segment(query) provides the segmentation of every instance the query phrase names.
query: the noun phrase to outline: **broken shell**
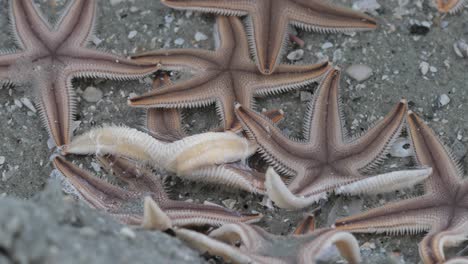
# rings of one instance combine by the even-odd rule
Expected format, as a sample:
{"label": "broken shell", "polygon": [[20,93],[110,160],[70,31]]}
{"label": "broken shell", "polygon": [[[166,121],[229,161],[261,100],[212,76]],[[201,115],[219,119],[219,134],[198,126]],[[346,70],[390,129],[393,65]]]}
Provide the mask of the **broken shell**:
{"label": "broken shell", "polygon": [[459,56],[461,58],[467,58],[468,56],[468,44],[463,40],[457,40],[453,45],[454,50],[458,57]]}

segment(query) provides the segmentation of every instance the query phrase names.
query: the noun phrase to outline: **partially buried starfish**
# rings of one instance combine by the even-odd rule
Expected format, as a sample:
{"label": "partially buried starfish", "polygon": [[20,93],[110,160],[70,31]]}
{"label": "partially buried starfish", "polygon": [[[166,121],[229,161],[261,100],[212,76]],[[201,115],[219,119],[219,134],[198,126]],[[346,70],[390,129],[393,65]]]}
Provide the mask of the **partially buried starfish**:
{"label": "partially buried starfish", "polygon": [[161,0],[163,4],[176,9],[194,10],[232,16],[242,16],[247,15],[248,19],[247,27],[247,31],[257,64],[260,71],[265,74],[270,74],[279,70],[278,65],[281,61],[281,56],[286,42],[287,36],[288,25],[292,24],[302,29],[311,30],[322,32],[344,32],[374,29],[376,26],[376,22],[373,18],[361,13],[348,9],[332,5],[323,0],[252,0],[248,1],[244,0]]}
{"label": "partially buried starfish", "polygon": [[292,140],[284,136],[279,128],[273,125],[270,120],[259,114],[238,105],[236,112],[248,135],[258,143],[260,151],[267,160],[278,172],[293,177],[286,186],[278,174],[271,168],[267,171],[265,183],[269,197],[280,207],[289,209],[302,208],[327,197],[327,193],[332,192],[347,194],[374,193],[393,190],[410,186],[426,178],[430,174],[430,169],[405,170],[369,176],[365,174],[378,165],[385,157],[389,148],[404,126],[407,107],[406,101],[402,100],[389,114],[360,137],[350,138],[344,130],[344,122],[340,107],[339,85],[340,79],[340,71],[334,69],[325,77],[309,106],[305,119],[304,132],[304,140]]}
{"label": "partially buried starfish", "polygon": [[57,22],[56,26],[51,26],[30,0],[10,0],[9,5],[10,23],[12,27],[12,33],[20,50],[12,52],[0,52],[0,80],[17,83],[23,83],[30,82],[33,87],[36,98],[35,102],[40,107],[42,119],[55,143],[59,147],[69,142],[73,132],[71,128],[76,106],[75,96],[72,87],[72,79],[76,77],[100,77],[120,80],[124,79],[137,78],[150,74],[158,69],[157,65],[150,63],[135,62],[135,61],[86,47],[88,42],[93,34],[97,10],[97,0],[79,0],[71,1],[63,11]]}
{"label": "partially buried starfish", "polygon": [[71,143],[63,147],[64,154],[112,154],[127,157],[150,165],[156,168],[175,173],[182,178],[225,185],[257,193],[265,193],[263,174],[255,172],[245,164],[245,160],[255,152],[256,144],[232,132],[211,132],[194,135],[169,143],[158,140],[147,134],[131,128],[115,126],[108,126],[94,129],[82,135],[75,137]]}
{"label": "partially buried starfish", "polygon": [[465,4],[466,2],[466,0],[436,0],[438,10],[443,13],[448,13],[453,14],[461,10]]}
{"label": "partially buried starfish", "polygon": [[[394,234],[403,233],[415,233],[425,231],[429,231],[419,245],[420,256],[425,264],[445,263],[444,247],[455,245],[466,240],[468,236],[468,181],[462,179],[462,167],[454,158],[449,149],[444,146],[430,128],[415,114],[410,112],[408,117],[409,129],[412,140],[417,162],[422,165],[432,167],[433,172],[424,183],[425,194],[423,196],[392,203],[379,208],[372,209],[367,212],[337,220],[336,225],[337,229],[361,232],[386,232]],[[468,258],[463,260],[459,258],[449,263],[468,263]]]}
{"label": "partially buried starfish", "polygon": [[231,129],[235,120],[234,103],[239,102],[248,107],[253,107],[255,95],[265,95],[300,88],[321,79],[330,68],[329,62],[310,65],[279,65],[277,70],[274,74],[267,76],[261,74],[249,57],[248,41],[241,22],[238,17],[225,17],[219,16],[217,20],[220,42],[220,47],[215,51],[192,49],[178,49],[153,51],[132,57],[142,63],[159,63],[167,70],[190,70],[193,75],[189,80],[167,85],[143,95],[129,99],[129,105],[138,107],[178,108],[204,106],[216,102],[217,111],[221,118],[223,129]]}
{"label": "partially buried starfish", "polygon": [[176,236],[185,241],[195,248],[202,252],[207,252],[213,255],[220,256],[226,260],[235,263],[256,263],[263,264],[276,263],[280,264],[307,263],[315,263],[324,257],[325,252],[334,244],[349,263],[360,263],[360,257],[359,247],[356,239],[349,233],[335,230],[330,228],[314,230],[314,219],[310,216],[303,221],[292,235],[283,236],[275,235],[269,233],[259,227],[240,223],[238,224],[227,224],[211,232],[209,237],[196,232],[184,229],[175,229]]}
{"label": "partially buried starfish", "polygon": [[[141,225],[148,228],[164,230],[169,227],[165,225],[169,220],[173,226],[191,226],[208,225],[219,226],[226,223],[243,222],[256,222],[263,216],[259,214],[242,214],[217,205],[198,204],[189,202],[172,200],[168,197],[165,187],[159,175],[155,175],[147,169],[130,160],[114,156],[100,156],[99,160],[104,168],[127,185],[126,189],[116,186],[94,176],[70,162],[66,161],[63,157],[55,157],[53,161],[54,166],[58,169],[72,187],[73,193],[94,208],[105,211],[126,224]],[[165,216],[163,217],[155,217],[156,214]],[[142,205],[144,199],[144,215]],[[155,210],[162,210],[156,213]]]}

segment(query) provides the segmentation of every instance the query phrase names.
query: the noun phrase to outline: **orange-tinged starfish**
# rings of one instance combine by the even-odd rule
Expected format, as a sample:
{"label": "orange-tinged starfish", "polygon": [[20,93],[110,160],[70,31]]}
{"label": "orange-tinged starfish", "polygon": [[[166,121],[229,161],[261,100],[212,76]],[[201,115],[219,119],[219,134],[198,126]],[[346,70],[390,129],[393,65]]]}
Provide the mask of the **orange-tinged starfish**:
{"label": "orange-tinged starfish", "polygon": [[[425,194],[419,197],[391,203],[379,208],[372,209],[364,213],[339,219],[335,224],[338,229],[359,232],[417,233],[415,232],[429,231],[419,245],[420,255],[424,263],[429,264],[445,263],[446,259],[444,252],[444,246],[452,246],[466,240],[468,236],[468,180],[463,180],[461,166],[454,159],[450,151],[441,142],[431,129],[415,114],[410,112],[408,116],[409,129],[417,161],[421,166],[431,166],[433,172],[424,184]],[[468,259],[456,258],[448,263],[468,263]]]}
{"label": "orange-tinged starfish", "polygon": [[146,53],[133,57],[138,61],[144,63],[159,63],[167,70],[188,70],[194,75],[188,80],[164,86],[162,88],[153,90],[143,95],[129,99],[129,104],[136,107],[151,108],[183,108],[203,106],[216,102],[217,111],[222,121],[222,127],[227,130],[231,128],[235,122],[234,103],[239,101],[246,107],[253,107],[255,95],[264,95],[301,88],[321,79],[331,66],[326,62],[310,65],[278,65],[276,72],[268,76],[261,74],[251,60],[248,48],[248,40],[241,21],[236,17],[220,17],[216,18],[220,41],[220,47],[215,51],[195,49],[182,49],[160,50]]}
{"label": "orange-tinged starfish", "polygon": [[443,13],[448,13],[452,14],[457,12],[461,10],[466,2],[466,0],[436,0],[438,10]]}
{"label": "orange-tinged starfish", "polygon": [[150,74],[158,69],[157,65],[150,63],[142,63],[86,47],[94,31],[94,25],[96,20],[97,0],[80,0],[70,1],[55,26],[50,25],[30,0],[9,0],[10,23],[12,27],[12,32],[17,44],[20,49],[13,52],[0,52],[0,81],[15,82],[31,82],[37,98],[35,102],[40,108],[43,121],[55,143],[59,147],[69,143],[72,133],[71,127],[76,106],[72,84],[72,79],[76,77],[98,77],[114,79],[123,79],[138,78]]}
{"label": "orange-tinged starfish", "polygon": [[269,197],[281,208],[296,209],[306,207],[317,201],[328,197],[328,193],[333,192],[345,194],[376,193],[394,190],[410,186],[426,178],[430,174],[430,169],[403,170],[375,175],[367,174],[384,159],[387,152],[393,141],[400,135],[400,131],[404,127],[407,108],[406,100],[402,100],[392,111],[379,122],[359,137],[349,137],[346,132],[340,106],[341,102],[339,94],[340,70],[333,69],[327,75],[322,82],[309,106],[305,119],[304,132],[304,140],[290,139],[283,135],[281,130],[264,116],[241,106],[237,106],[236,113],[248,135],[258,143],[260,152],[273,167],[280,173],[292,177],[286,185],[273,168],[267,169],[265,186]]}
{"label": "orange-tinged starfish", "polygon": [[278,70],[278,66],[281,60],[281,56],[288,36],[287,32],[289,24],[308,30],[323,32],[342,32],[374,29],[376,26],[376,22],[373,18],[361,13],[348,9],[333,5],[324,0],[207,0],[161,0],[162,3],[170,7],[178,9],[200,11],[232,16],[248,16],[247,30],[250,41],[259,70],[265,74],[270,74]]}

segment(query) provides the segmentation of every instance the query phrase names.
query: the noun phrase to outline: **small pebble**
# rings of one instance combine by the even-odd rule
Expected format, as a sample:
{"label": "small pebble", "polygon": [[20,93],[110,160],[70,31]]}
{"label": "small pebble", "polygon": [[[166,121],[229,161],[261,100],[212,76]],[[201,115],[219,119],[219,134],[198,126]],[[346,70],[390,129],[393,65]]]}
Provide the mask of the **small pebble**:
{"label": "small pebble", "polygon": [[438,101],[440,107],[442,107],[450,103],[451,100],[447,94],[443,94],[439,96]]}
{"label": "small pebble", "polygon": [[5,162],[6,158],[4,156],[0,156],[0,165],[3,165]]}
{"label": "small pebble", "polygon": [[26,106],[28,109],[34,113],[38,112],[37,111],[33,104],[32,103],[28,98],[24,97],[20,99],[22,104]]}
{"label": "small pebble", "polygon": [[401,137],[396,139],[394,143],[392,145],[389,151],[389,154],[394,157],[408,157],[413,155],[414,154],[413,150],[410,146],[410,140],[406,138]]}
{"label": "small pebble", "polygon": [[423,61],[423,62],[420,63],[419,68],[422,74],[422,75],[426,75],[428,72],[430,67],[428,62]]}
{"label": "small pebble", "polygon": [[463,40],[458,40],[460,41],[456,41],[453,45],[454,50],[457,56],[458,56],[461,58],[467,58],[468,56],[468,44]]}
{"label": "small pebble", "polygon": [[323,50],[328,49],[333,47],[333,43],[329,42],[325,42],[327,43],[324,43],[321,47]]}
{"label": "small pebble", "polygon": [[222,202],[227,208],[232,209],[234,208],[237,202],[236,200],[232,199],[225,199],[227,200],[223,200]]}
{"label": "small pebble", "polygon": [[183,38],[177,38],[174,42],[175,45],[183,45],[185,41]]}
{"label": "small pebble", "polygon": [[82,95],[83,99],[90,103],[97,102],[102,99],[103,95],[103,92],[99,89],[95,87],[91,86],[88,86],[84,91]]}
{"label": "small pebble", "polygon": [[128,39],[132,39],[136,36],[138,32],[134,30],[132,31],[130,31],[128,35]]}
{"label": "small pebble", "polygon": [[369,67],[369,66],[361,64],[353,64],[346,69],[346,72],[350,77],[359,82],[365,81],[366,80],[372,76],[372,68]]}
{"label": "small pebble", "polygon": [[209,38],[206,35],[201,32],[196,32],[195,37],[195,39],[197,42],[201,41],[206,40]]}
{"label": "small pebble", "polygon": [[111,7],[112,6],[114,6],[119,4],[125,0],[110,0]]}
{"label": "small pebble", "polygon": [[288,60],[293,61],[301,60],[302,59],[304,54],[304,50],[300,49],[293,51],[288,54],[287,57]]}
{"label": "small pebble", "polygon": [[130,239],[135,239],[136,237],[136,235],[134,231],[128,227],[124,227],[120,230],[120,234]]}

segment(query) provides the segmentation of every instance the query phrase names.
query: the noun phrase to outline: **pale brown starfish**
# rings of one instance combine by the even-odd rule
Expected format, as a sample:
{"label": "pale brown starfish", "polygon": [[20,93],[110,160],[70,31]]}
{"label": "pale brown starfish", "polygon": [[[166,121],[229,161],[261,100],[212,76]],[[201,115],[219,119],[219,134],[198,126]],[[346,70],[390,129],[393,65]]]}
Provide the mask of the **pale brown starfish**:
{"label": "pale brown starfish", "polygon": [[325,62],[313,65],[300,66],[296,65],[279,65],[275,73],[268,76],[262,75],[251,60],[248,48],[248,41],[241,22],[238,17],[217,17],[217,23],[220,40],[220,47],[215,51],[192,49],[183,49],[161,50],[142,54],[134,57],[140,63],[161,63],[166,70],[190,70],[194,75],[188,80],[165,86],[129,100],[131,106],[139,107],[178,108],[204,106],[215,102],[225,130],[230,129],[235,121],[234,102],[240,102],[246,107],[252,107],[254,103],[253,96],[258,95],[263,95],[300,88],[321,79],[330,68],[329,62]]}
{"label": "pale brown starfish", "polygon": [[[394,234],[403,233],[412,233],[429,231],[419,245],[420,255],[424,263],[429,264],[444,263],[446,259],[444,252],[444,246],[452,246],[466,240],[468,236],[468,181],[462,179],[462,167],[453,157],[449,149],[445,147],[431,129],[415,114],[410,112],[408,116],[409,129],[417,161],[420,165],[432,167],[433,174],[424,182],[425,193],[423,196],[392,203],[379,208],[372,209],[367,212],[337,220],[336,225],[337,229],[361,232],[386,232]],[[463,262],[459,259],[450,263],[468,263],[468,258]]]}
{"label": "pale brown starfish", "polygon": [[37,97],[36,104],[40,107],[42,119],[55,143],[59,147],[69,142],[73,132],[71,126],[76,106],[71,80],[76,77],[100,77],[114,79],[123,79],[138,78],[150,74],[158,69],[157,64],[138,62],[119,56],[88,48],[86,46],[94,31],[97,9],[96,0],[79,0],[71,1],[60,16],[56,25],[51,26],[30,0],[11,0],[9,4],[10,22],[16,42],[20,49],[12,53],[6,52],[0,53],[0,80],[17,83],[23,83],[30,82]]}
{"label": "pale brown starfish", "polygon": [[357,241],[351,234],[335,230],[330,228],[314,230],[314,219],[308,216],[299,226],[294,234],[286,236],[273,235],[258,227],[241,223],[237,224],[227,224],[211,232],[209,236],[185,229],[175,229],[176,236],[195,248],[202,252],[207,252],[212,255],[221,256],[226,260],[235,263],[256,263],[263,264],[276,263],[281,264],[304,263],[316,263],[327,249],[335,245],[343,256],[350,263],[360,263],[360,257],[359,247]]}
{"label": "pale brown starfish", "polygon": [[452,14],[457,12],[461,10],[466,2],[466,0],[436,0],[438,10],[443,13],[448,13]]}
{"label": "pale brown starfish", "polygon": [[244,0],[161,0],[162,3],[173,8],[187,10],[194,10],[232,16],[243,16],[247,15],[248,19],[247,26],[247,31],[257,64],[260,71],[265,74],[271,74],[275,71],[279,70],[278,66],[281,61],[281,57],[287,38],[288,25],[290,24],[306,30],[310,30],[322,32],[343,32],[374,29],[376,26],[376,22],[373,18],[358,12],[332,5],[323,0],[252,0],[248,1]]}
{"label": "pale brown starfish", "polygon": [[[94,208],[107,212],[126,224],[137,225],[143,225],[148,227],[162,229],[161,224],[155,225],[155,222],[164,223],[164,219],[154,219],[152,211],[159,207],[166,214],[173,225],[178,226],[210,225],[219,226],[226,223],[243,222],[256,222],[263,216],[259,214],[242,214],[217,205],[205,205],[169,199],[164,185],[161,178],[145,168],[130,160],[113,156],[100,156],[99,160],[102,166],[120,180],[128,185],[125,189],[114,185],[96,177],[61,157],[55,157],[53,163],[74,189],[74,194]],[[151,197],[145,201],[145,218],[142,205],[144,197]]]}
{"label": "pale brown starfish", "polygon": [[248,135],[258,143],[261,153],[271,165],[281,173],[293,177],[286,186],[277,173],[271,168],[267,171],[265,183],[269,197],[280,207],[292,209],[305,207],[319,200],[327,198],[327,193],[332,192],[347,194],[374,193],[393,190],[413,185],[427,177],[430,173],[430,169],[396,171],[373,176],[364,174],[381,163],[393,141],[399,136],[404,124],[407,107],[406,101],[402,100],[388,115],[360,137],[350,138],[345,131],[344,122],[340,108],[339,84],[340,80],[340,71],[335,69],[329,72],[322,82],[309,106],[305,119],[304,132],[304,140],[292,140],[284,136],[279,128],[273,125],[270,120],[259,114],[238,105],[236,113]]}

